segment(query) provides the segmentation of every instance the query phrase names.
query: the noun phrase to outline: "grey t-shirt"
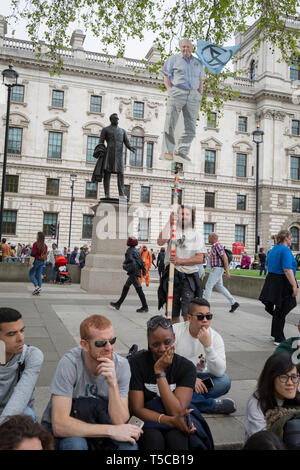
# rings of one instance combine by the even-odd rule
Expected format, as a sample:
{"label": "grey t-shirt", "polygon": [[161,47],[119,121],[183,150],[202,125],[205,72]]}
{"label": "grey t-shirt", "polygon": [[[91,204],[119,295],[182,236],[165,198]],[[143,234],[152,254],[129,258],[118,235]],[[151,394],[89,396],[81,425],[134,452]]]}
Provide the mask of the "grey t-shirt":
{"label": "grey t-shirt", "polygon": [[[91,375],[85,364],[84,357],[84,350],[79,346],[67,352],[60,360],[50,386],[50,391],[51,395],[55,395],[73,398],[86,397],[99,397],[108,400],[108,387],[105,376],[95,376]],[[113,359],[115,366],[119,390],[121,397],[128,397],[129,384],[131,375],[128,360],[113,352]],[[42,417],[42,422],[51,423],[52,396]]]}
{"label": "grey t-shirt", "polygon": [[[24,345],[22,353],[16,355],[6,364],[0,367],[0,423],[6,419],[9,416],[23,413],[26,407],[33,407],[34,399],[33,393],[40,371],[43,361],[43,353],[36,347]],[[18,382],[19,364],[22,364],[25,363],[24,369]]]}

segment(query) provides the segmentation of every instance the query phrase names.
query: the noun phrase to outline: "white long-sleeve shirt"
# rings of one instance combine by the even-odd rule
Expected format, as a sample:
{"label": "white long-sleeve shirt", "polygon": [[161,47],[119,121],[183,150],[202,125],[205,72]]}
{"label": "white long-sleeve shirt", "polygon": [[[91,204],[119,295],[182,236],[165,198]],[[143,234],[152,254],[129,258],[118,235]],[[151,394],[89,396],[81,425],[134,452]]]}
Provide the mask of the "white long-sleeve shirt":
{"label": "white long-sleeve shirt", "polygon": [[185,322],[177,323],[172,326],[175,334],[175,352],[191,361],[197,366],[199,363],[199,356],[201,355],[205,357],[206,362],[206,366],[203,372],[206,372],[218,377],[222,376],[226,370],[226,360],[224,343],[222,337],[214,330],[210,326],[208,329],[212,343],[210,347],[205,348],[199,340],[191,335],[189,331],[189,327],[190,323],[187,321]]}

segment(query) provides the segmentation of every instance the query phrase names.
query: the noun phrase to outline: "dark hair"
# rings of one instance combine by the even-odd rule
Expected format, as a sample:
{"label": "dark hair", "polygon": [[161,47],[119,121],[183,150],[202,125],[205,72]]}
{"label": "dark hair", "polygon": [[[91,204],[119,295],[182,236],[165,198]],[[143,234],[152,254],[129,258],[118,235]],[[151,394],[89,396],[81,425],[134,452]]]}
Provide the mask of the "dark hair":
{"label": "dark hair", "polygon": [[264,248],[260,248],[259,252],[262,253],[264,250]]}
{"label": "dark hair", "polygon": [[155,315],[148,320],[147,325],[147,336],[148,336],[150,332],[154,331],[159,327],[163,327],[161,328],[167,329],[171,328],[173,332],[172,324],[171,320],[161,315]]}
{"label": "dark hair", "polygon": [[6,244],[4,243],[6,243],[6,238],[2,238],[2,243]]}
{"label": "dark hair", "polygon": [[22,415],[13,415],[1,424],[0,429],[0,450],[13,450],[22,443],[24,439],[36,438],[40,439],[43,450],[54,450],[54,443],[52,435],[41,425],[39,423],[35,423],[30,416]]}
{"label": "dark hair", "polygon": [[194,207],[187,205],[183,205],[183,204],[178,207],[178,214],[179,214],[181,210],[187,209],[190,210],[192,217],[192,228],[194,228],[196,219],[196,211]]}
{"label": "dark hair", "polygon": [[162,247],[160,250],[160,252],[165,252],[165,247]]}
{"label": "dark hair", "polygon": [[210,304],[206,299],[202,298],[194,297],[196,298],[191,299],[189,306],[189,308],[188,313],[190,314],[194,309],[194,305],[203,306],[209,307],[210,309]]}
{"label": "dark hair", "polygon": [[136,237],[129,237],[127,240],[127,246],[134,246],[138,245],[138,241]]}
{"label": "dark hair", "polygon": [[[274,390],[274,384],[275,378],[282,374],[286,374],[296,366],[292,361],[291,355],[284,352],[274,354],[268,358],[258,380],[257,389],[254,395],[257,399],[264,414],[270,409],[272,409],[278,406],[275,396]],[[296,395],[295,399],[285,400],[285,404],[296,405],[300,405],[299,396]]]}
{"label": "dark hair", "polygon": [[8,307],[1,307],[0,310],[0,331],[1,329],[1,324],[4,323],[13,322],[17,321],[22,318],[22,316],[19,311],[16,310]]}
{"label": "dark hair", "polygon": [[243,450],[285,450],[287,449],[285,445],[281,439],[277,435],[271,431],[259,431],[251,436],[247,441],[242,449]]}
{"label": "dark hair", "polygon": [[45,236],[43,232],[38,232],[37,237],[38,235],[38,239],[37,242],[40,250],[41,256],[45,255],[45,245],[44,240],[45,242]]}

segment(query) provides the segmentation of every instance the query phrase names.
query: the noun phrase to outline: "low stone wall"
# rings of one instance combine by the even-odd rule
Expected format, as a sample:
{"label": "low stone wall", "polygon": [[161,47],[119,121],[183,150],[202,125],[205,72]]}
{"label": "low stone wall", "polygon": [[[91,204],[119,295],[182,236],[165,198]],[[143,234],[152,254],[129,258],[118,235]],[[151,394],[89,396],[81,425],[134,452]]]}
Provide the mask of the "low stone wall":
{"label": "low stone wall", "polygon": [[[0,282],[29,282],[29,268],[27,263],[21,264],[23,263],[12,262],[14,263],[0,263]],[[70,274],[72,279],[72,283],[80,283],[80,279],[81,271],[79,266],[75,265],[68,265],[68,271]],[[48,265],[46,269],[46,277],[43,282],[50,282],[51,266],[52,265]]]}

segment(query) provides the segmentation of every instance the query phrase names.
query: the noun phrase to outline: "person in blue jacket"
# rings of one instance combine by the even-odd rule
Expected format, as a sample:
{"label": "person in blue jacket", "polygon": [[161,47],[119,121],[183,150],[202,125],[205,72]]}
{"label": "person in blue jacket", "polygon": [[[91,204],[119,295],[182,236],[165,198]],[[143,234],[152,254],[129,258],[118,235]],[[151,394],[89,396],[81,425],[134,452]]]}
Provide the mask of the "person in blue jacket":
{"label": "person in blue jacket", "polygon": [[274,344],[278,344],[285,340],[284,332],[285,318],[290,311],[297,305],[296,299],[298,291],[298,286],[295,278],[297,267],[297,263],[290,248],[292,245],[292,235],[290,231],[286,230],[281,230],[277,236],[277,245],[270,250],[267,256],[266,265],[268,268],[268,273],[262,290],[259,299],[265,306],[265,310],[273,316],[272,320],[271,335],[274,339]]}

